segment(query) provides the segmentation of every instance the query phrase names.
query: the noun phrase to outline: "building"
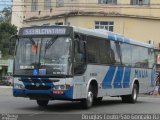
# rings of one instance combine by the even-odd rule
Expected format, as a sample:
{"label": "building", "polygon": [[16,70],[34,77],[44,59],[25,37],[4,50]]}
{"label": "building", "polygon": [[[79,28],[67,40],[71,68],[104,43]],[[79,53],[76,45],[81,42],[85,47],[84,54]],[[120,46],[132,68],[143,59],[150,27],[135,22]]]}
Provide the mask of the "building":
{"label": "building", "polygon": [[156,48],[160,48],[160,39],[159,35],[160,27],[160,0],[13,0],[13,6],[12,23],[20,27],[24,26],[47,25],[70,25],[88,28],[93,29],[106,29],[113,32],[124,35],[127,37],[138,40],[144,42],[154,43]]}

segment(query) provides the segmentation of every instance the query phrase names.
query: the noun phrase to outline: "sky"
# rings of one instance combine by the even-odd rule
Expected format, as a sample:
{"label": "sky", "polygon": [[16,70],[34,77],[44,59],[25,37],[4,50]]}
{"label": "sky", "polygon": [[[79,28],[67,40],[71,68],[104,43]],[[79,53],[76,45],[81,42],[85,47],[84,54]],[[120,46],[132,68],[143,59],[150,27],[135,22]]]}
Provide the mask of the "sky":
{"label": "sky", "polygon": [[6,7],[10,7],[12,3],[11,0],[0,0],[0,11],[1,11]]}

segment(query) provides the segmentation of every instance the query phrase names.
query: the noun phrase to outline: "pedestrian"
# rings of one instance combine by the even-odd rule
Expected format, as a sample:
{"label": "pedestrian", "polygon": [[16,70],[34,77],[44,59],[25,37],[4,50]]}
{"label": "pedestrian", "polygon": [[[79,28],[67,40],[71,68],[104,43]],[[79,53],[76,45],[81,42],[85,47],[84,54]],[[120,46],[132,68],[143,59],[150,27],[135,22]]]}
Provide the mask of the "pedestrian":
{"label": "pedestrian", "polygon": [[158,72],[156,83],[156,86],[158,86],[158,93],[160,96],[160,72]]}

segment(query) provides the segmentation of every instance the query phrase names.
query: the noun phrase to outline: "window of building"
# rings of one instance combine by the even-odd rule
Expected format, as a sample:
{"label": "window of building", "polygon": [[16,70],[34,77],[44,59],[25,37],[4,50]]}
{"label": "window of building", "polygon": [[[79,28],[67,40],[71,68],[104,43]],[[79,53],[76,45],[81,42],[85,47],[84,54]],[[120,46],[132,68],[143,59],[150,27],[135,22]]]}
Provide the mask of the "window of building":
{"label": "window of building", "polygon": [[98,4],[117,4],[117,0],[98,0]]}
{"label": "window of building", "polygon": [[64,0],[57,0],[56,2],[56,6],[59,7],[63,7],[64,5]]}
{"label": "window of building", "polygon": [[50,9],[52,7],[51,4],[51,0],[44,0],[44,9],[47,10],[45,9]]}
{"label": "window of building", "polygon": [[56,22],[55,25],[63,25],[63,22]]}
{"label": "window of building", "polygon": [[131,5],[149,5],[150,4],[150,0],[131,0]]}
{"label": "window of building", "polygon": [[37,11],[38,11],[38,0],[32,0],[31,10],[32,12]]}
{"label": "window of building", "polygon": [[96,21],[95,24],[95,29],[104,29],[110,31],[112,31],[113,33],[114,22],[110,21]]}
{"label": "window of building", "polygon": [[42,25],[44,26],[50,26],[50,23],[46,23],[44,24]]}

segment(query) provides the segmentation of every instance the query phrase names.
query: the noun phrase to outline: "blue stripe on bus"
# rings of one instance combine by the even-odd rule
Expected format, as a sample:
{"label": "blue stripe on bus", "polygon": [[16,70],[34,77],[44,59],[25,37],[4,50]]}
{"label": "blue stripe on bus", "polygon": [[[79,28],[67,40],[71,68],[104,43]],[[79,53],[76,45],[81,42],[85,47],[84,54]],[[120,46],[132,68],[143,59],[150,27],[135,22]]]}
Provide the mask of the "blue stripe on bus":
{"label": "blue stripe on bus", "polygon": [[123,81],[123,88],[129,88],[130,77],[131,73],[131,68],[128,68],[126,67]]}
{"label": "blue stripe on bus", "polygon": [[124,42],[123,39],[123,37],[119,35],[117,35],[117,41]]}
{"label": "blue stripe on bus", "polygon": [[122,88],[122,83],[121,85],[122,81],[123,74],[124,70],[124,67],[118,67],[118,69],[115,77],[114,82],[113,84],[114,88]]}
{"label": "blue stripe on bus", "polygon": [[129,43],[130,43],[130,40],[128,38],[124,38],[124,42]]}
{"label": "blue stripe on bus", "polygon": [[112,82],[112,78],[113,79],[116,68],[115,66],[110,66],[108,71],[102,83],[102,87],[103,89],[112,88],[112,84],[111,86]]}
{"label": "blue stripe on bus", "polygon": [[115,35],[111,33],[108,34],[108,39],[113,40],[115,40]]}

